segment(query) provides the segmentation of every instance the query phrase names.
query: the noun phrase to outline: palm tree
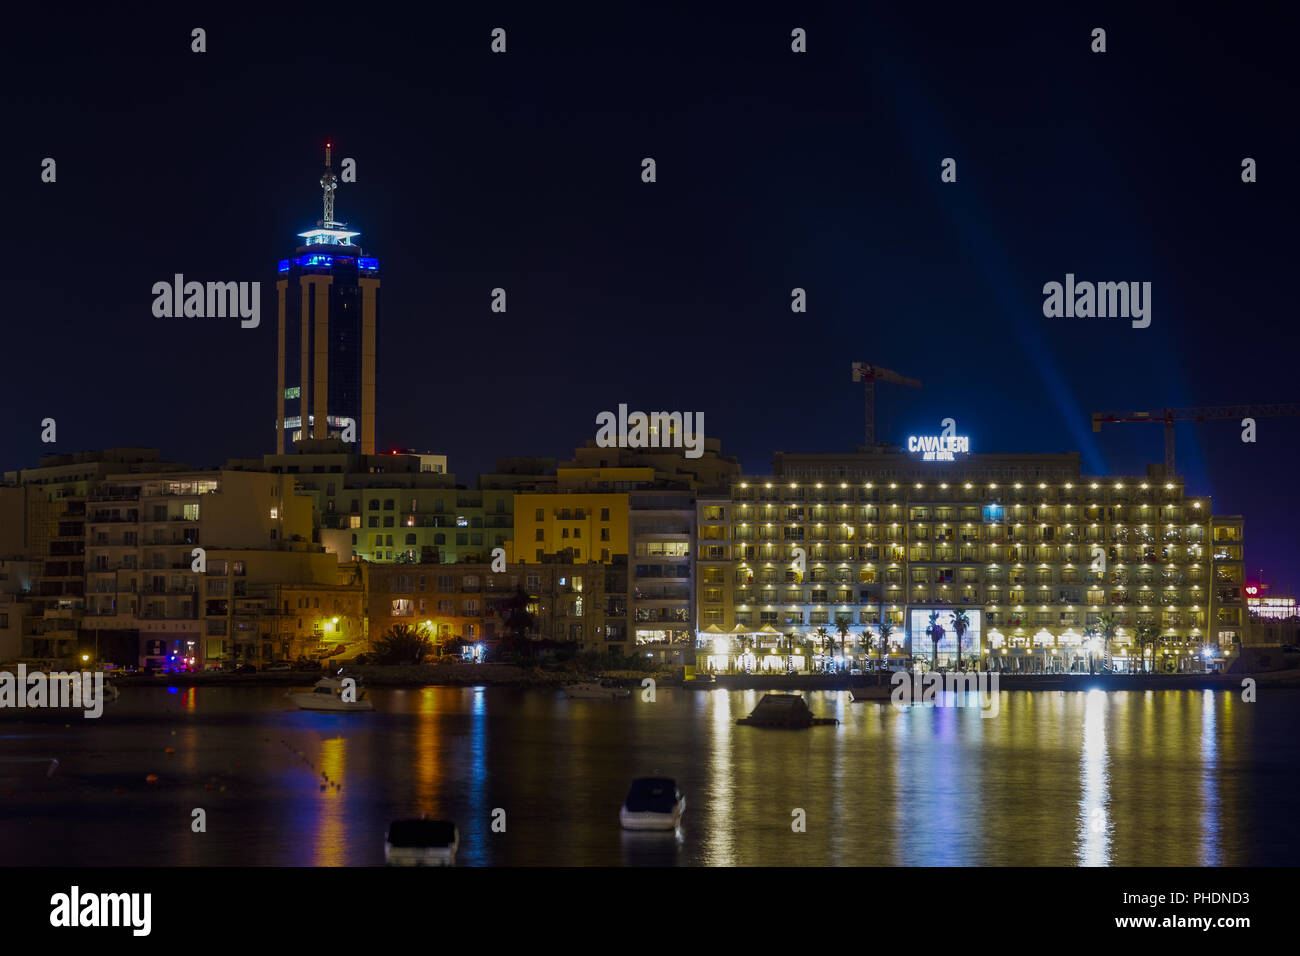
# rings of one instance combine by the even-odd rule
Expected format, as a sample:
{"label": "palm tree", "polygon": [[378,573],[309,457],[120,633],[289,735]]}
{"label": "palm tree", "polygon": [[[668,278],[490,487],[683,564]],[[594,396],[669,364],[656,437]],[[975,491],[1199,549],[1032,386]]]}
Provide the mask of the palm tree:
{"label": "palm tree", "polygon": [[1089,673],[1091,676],[1094,672],[1093,660],[1094,661],[1092,644],[1099,636],[1099,631],[1097,627],[1093,626],[1086,629],[1084,635],[1088,643],[1088,655]]}
{"label": "palm tree", "polygon": [[969,620],[967,616],[967,611],[963,608],[954,613],[953,620],[953,627],[957,637],[957,668],[960,672],[962,668],[961,649],[961,643],[963,636],[969,625]]}
{"label": "palm tree", "polygon": [[[1159,636],[1158,629],[1150,625],[1144,624],[1137,627],[1136,639],[1139,646],[1143,664],[1143,673],[1149,673],[1155,668],[1156,646]],[[1146,654],[1146,644],[1151,644],[1152,651],[1150,668],[1148,669]]]}
{"label": "palm tree", "polygon": [[[819,626],[813,633],[819,642],[824,646],[827,642],[830,635],[825,626]],[[832,654],[832,665],[833,663],[833,652]]]}
{"label": "palm tree", "polygon": [[835,627],[838,633],[840,642],[841,654],[843,654],[843,649],[850,634],[850,618],[846,616],[838,616],[835,623]]}
{"label": "palm tree", "polygon": [[534,599],[521,587],[517,587],[512,597],[497,602],[497,613],[501,617],[506,633],[506,638],[500,643],[508,647],[511,655],[522,656],[532,650],[527,635],[536,627],[536,619],[528,608]]}
{"label": "palm tree", "polygon": [[889,641],[893,629],[893,625],[887,621],[878,624],[880,645],[880,657],[878,671],[878,684],[883,683],[883,674],[888,662],[888,655]]}
{"label": "palm tree", "polygon": [[1101,634],[1103,641],[1103,654],[1108,672],[1114,669],[1111,660],[1111,643],[1114,639],[1118,630],[1118,622],[1114,615],[1108,612],[1100,615],[1095,629]]}
{"label": "palm tree", "polygon": [[944,635],[945,629],[938,622],[938,611],[932,611],[929,616],[929,626],[926,633],[931,637],[932,643],[932,668],[937,672],[937,650],[938,644]]}
{"label": "palm tree", "polygon": [[374,656],[378,663],[387,664],[421,664],[433,653],[434,648],[422,628],[418,629],[404,624],[395,624],[382,635],[374,640],[372,644]]}

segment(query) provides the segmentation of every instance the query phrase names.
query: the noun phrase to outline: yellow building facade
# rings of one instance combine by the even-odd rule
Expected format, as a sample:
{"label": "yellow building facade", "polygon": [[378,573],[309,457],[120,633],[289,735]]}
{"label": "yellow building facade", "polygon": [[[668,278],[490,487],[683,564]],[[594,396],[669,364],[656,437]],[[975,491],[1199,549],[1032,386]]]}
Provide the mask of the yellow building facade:
{"label": "yellow building facade", "polygon": [[617,555],[628,555],[628,529],[629,495],[625,493],[560,493],[554,494],[516,493],[514,504],[514,561],[522,564],[541,563],[550,556],[562,555],[571,563],[594,561],[607,564]]}

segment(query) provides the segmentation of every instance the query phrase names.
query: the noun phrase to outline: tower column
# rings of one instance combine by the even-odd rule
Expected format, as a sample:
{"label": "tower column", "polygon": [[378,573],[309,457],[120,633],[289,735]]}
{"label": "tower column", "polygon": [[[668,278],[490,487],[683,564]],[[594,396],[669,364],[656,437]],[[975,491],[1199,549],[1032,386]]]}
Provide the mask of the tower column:
{"label": "tower column", "polygon": [[358,424],[361,454],[372,455],[375,451],[375,396],[377,313],[377,295],[379,280],[375,278],[359,278],[358,283],[362,291],[361,379],[361,420]]}
{"label": "tower column", "polygon": [[276,454],[285,454],[284,428],[285,408],[286,340],[286,296],[288,280],[282,279],[276,282],[277,294],[277,386],[276,411],[276,441],[275,446]]}
{"label": "tower column", "polygon": [[301,427],[301,435],[304,439],[313,437],[309,426],[311,383],[310,373],[311,369],[310,328],[310,294],[312,289],[311,276],[305,275],[300,277],[300,311],[299,340],[300,348],[299,383],[300,389],[298,406],[300,411]]}
{"label": "tower column", "polygon": [[313,411],[315,422],[312,433],[313,438],[328,438],[329,328],[329,295],[332,276],[313,276],[315,302],[314,309],[314,324]]}

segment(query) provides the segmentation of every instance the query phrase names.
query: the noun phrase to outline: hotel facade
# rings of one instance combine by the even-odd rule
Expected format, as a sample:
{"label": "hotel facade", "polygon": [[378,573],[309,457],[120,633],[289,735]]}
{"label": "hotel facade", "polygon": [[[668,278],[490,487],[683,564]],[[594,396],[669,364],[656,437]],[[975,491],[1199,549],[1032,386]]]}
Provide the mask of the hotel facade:
{"label": "hotel facade", "polygon": [[[697,667],[701,670],[817,670],[839,655],[850,668],[878,655],[880,623],[892,624],[890,657],[952,666],[958,654],[952,613],[964,609],[968,623],[961,649],[963,660],[982,655],[986,665],[1006,670],[1084,671],[1108,650],[1099,633],[1110,623],[1115,629],[1108,649],[1116,670],[1135,671],[1144,652],[1149,665],[1163,671],[1200,670],[1233,656],[1244,637],[1242,518],[1213,515],[1210,497],[1186,494],[1182,480],[1153,465],[1146,476],[1095,477],[1082,474],[1078,454],[953,456],[951,461],[925,460],[924,455],[884,451],[841,455],[776,455],[772,474],[739,477],[727,488],[697,499]],[[935,646],[930,615],[944,629]],[[850,624],[842,646],[836,622]]]}

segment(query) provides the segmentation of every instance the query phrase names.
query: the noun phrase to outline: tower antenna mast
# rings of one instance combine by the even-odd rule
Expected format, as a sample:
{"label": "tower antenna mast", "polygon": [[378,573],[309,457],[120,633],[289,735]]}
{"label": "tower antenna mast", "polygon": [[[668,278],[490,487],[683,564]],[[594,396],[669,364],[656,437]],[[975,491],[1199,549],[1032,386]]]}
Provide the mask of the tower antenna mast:
{"label": "tower antenna mast", "polygon": [[331,164],[331,143],[327,142],[325,154],[325,170],[320,180],[323,190],[323,202],[324,218],[321,224],[323,228],[330,228],[335,224],[334,215],[334,193],[337,181],[332,171]]}

